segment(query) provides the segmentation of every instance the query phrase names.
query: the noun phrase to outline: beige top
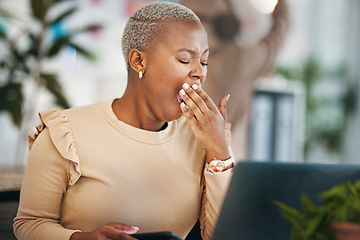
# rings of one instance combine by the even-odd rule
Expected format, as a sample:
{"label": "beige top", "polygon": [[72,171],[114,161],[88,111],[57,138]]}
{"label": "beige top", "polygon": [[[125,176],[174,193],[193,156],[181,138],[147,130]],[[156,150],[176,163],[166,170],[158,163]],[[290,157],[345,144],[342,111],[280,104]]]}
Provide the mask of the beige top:
{"label": "beige top", "polygon": [[[29,135],[30,153],[21,191],[20,202],[17,216],[14,220],[14,231],[17,239],[45,239],[62,240],[69,239],[74,231],[92,231],[98,227],[116,221],[141,228],[139,232],[162,231],[171,231],[182,238],[186,236],[200,216],[203,239],[210,239],[231,175],[231,170],[220,173],[211,173],[204,170],[205,152],[194,137],[188,124],[184,117],[168,123],[167,128],[159,132],[152,132],[139,129],[118,120],[112,110],[112,100],[87,106],[62,111],[55,109],[46,110],[39,113],[42,123],[37,128],[37,133]],[[230,136],[229,127],[226,135]]]}

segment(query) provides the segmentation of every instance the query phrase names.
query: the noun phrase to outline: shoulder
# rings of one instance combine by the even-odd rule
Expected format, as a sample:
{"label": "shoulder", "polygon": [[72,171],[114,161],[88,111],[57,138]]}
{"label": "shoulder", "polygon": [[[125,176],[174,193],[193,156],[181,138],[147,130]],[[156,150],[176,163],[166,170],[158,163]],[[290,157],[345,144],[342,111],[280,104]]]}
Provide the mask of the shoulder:
{"label": "shoulder", "polygon": [[52,149],[64,159],[70,161],[69,171],[70,173],[70,185],[74,184],[77,181],[81,174],[79,163],[79,158],[75,144],[74,128],[83,128],[88,129],[90,125],[89,124],[96,116],[100,115],[100,107],[106,103],[100,102],[86,106],[78,107],[65,110],[61,110],[54,108],[44,110],[39,112],[40,124],[36,126],[36,131],[28,135],[29,148],[34,155],[36,152],[47,153]]}
{"label": "shoulder", "polygon": [[72,108],[65,110],[61,110],[54,108],[47,109],[39,112],[39,117],[41,122],[36,128],[36,132],[29,134],[29,138],[30,148],[32,143],[40,133],[46,128],[48,128],[53,141],[58,138],[53,137],[56,136],[67,135],[72,136],[74,128],[85,128],[90,127],[92,122],[97,122],[96,119],[99,119],[102,114],[101,108],[105,108],[107,105],[111,105],[111,101],[104,102],[100,102],[85,106],[78,107]]}
{"label": "shoulder", "polygon": [[78,118],[93,117],[99,114],[101,109],[108,101],[106,102],[99,102],[89,105],[76,107],[68,109],[62,111],[64,115],[71,119],[74,118]]}

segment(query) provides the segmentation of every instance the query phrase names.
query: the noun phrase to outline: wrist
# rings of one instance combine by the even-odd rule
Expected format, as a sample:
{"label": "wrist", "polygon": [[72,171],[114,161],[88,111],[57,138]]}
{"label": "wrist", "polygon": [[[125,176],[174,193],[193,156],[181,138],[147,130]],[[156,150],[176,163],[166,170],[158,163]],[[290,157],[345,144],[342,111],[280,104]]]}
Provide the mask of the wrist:
{"label": "wrist", "polygon": [[232,157],[231,157],[226,160],[213,159],[211,162],[205,165],[205,169],[209,172],[213,173],[217,173],[222,172],[226,170],[230,169],[234,167],[234,162]]}
{"label": "wrist", "polygon": [[231,156],[229,148],[227,146],[226,150],[216,151],[206,151],[206,163],[210,163],[212,160],[216,159],[224,161],[229,159]]}

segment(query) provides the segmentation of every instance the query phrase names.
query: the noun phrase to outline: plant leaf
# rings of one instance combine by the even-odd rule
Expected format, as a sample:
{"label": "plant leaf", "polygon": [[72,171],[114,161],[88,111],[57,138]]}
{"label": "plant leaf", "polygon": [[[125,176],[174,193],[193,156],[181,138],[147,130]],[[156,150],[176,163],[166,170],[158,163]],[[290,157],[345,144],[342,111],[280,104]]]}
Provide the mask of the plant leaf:
{"label": "plant leaf", "polygon": [[323,222],[324,216],[322,215],[317,215],[310,219],[309,220],[307,226],[306,233],[305,231],[305,236],[312,236],[318,231],[320,227]]}
{"label": "plant leaf", "polygon": [[10,83],[6,85],[1,87],[0,88],[0,111],[3,110],[9,112],[12,118],[14,124],[18,127],[20,127],[22,120],[22,100],[23,102],[22,85],[19,83]]}
{"label": "plant leaf", "polygon": [[359,192],[360,188],[360,180],[356,180],[358,181],[355,181],[354,185],[356,188],[356,190],[357,188]]}
{"label": "plant leaf", "polygon": [[0,24],[0,38],[6,40],[7,39],[7,35],[5,30],[4,27],[3,28]]}
{"label": "plant leaf", "polygon": [[344,203],[343,205],[339,205],[335,210],[334,208],[334,213],[333,213],[334,215],[333,220],[337,221],[342,222],[346,221],[348,218],[348,211],[349,213],[348,205],[347,207]]}
{"label": "plant leaf", "polygon": [[346,197],[346,188],[352,184],[348,181],[346,181],[339,185],[337,185],[328,190],[321,193],[319,198],[323,200],[325,200],[333,198],[342,198]]}
{"label": "plant leaf", "polygon": [[290,207],[287,205],[278,201],[274,201],[274,204],[279,207],[281,211],[292,215],[300,215],[300,213],[297,209]]}
{"label": "plant leaf", "polygon": [[73,43],[71,43],[71,39],[76,35],[80,33],[86,32],[94,29],[98,29],[102,27],[101,26],[97,24],[93,24],[72,31],[65,36],[55,40],[49,49],[46,56],[49,58],[51,58],[57,55],[62,49],[68,45],[72,46],[79,51],[79,53],[83,55],[87,58],[91,60],[95,60],[96,59],[95,55],[91,53],[83,48]]}
{"label": "plant leaf", "polygon": [[40,75],[42,82],[50,93],[52,93],[56,100],[55,99],[56,104],[64,108],[64,109],[69,108],[70,108],[70,106],[67,100],[63,94],[62,88],[57,79],[57,76],[53,74],[45,73],[41,73]]}
{"label": "plant leaf", "polygon": [[70,42],[69,45],[70,46],[74,48],[78,54],[82,55],[83,56],[89,60],[94,61],[96,60],[96,55],[88,50],[74,43]]}
{"label": "plant leaf", "polygon": [[311,199],[305,194],[301,194],[300,199],[301,208],[303,209],[306,214],[312,214],[316,211],[316,207],[313,203]]}
{"label": "plant leaf", "polygon": [[88,25],[84,27],[73,30],[70,35],[74,36],[80,33],[86,32],[94,30],[101,29],[102,27],[102,25],[98,24],[91,24],[89,25]]}
{"label": "plant leaf", "polygon": [[71,15],[72,14],[77,11],[78,7],[76,6],[74,7],[73,7],[67,10],[61,14],[56,18],[49,23],[49,25],[53,25],[63,20],[67,17]]}
{"label": "plant leaf", "polygon": [[13,19],[17,19],[16,15],[15,15],[10,11],[4,8],[0,8],[0,16],[4,18]]}
{"label": "plant leaf", "polygon": [[54,4],[56,4],[68,1],[76,1],[74,0],[54,0]]}
{"label": "plant leaf", "polygon": [[304,215],[298,210],[294,208],[288,206],[278,201],[274,201],[274,204],[280,208],[280,213],[292,224],[294,228],[301,229],[305,228],[304,227],[303,221],[304,217]]}
{"label": "plant leaf", "polygon": [[26,62],[27,56],[28,58],[27,52],[21,53],[19,51],[10,41],[9,43],[9,47],[11,51],[12,55],[14,58],[14,62],[13,62],[16,67],[14,67],[14,70],[25,71],[23,72],[29,73],[30,71],[27,65],[26,66]]}
{"label": "plant leaf", "polygon": [[71,36],[67,35],[67,36],[60,38],[54,41],[53,45],[50,47],[47,53],[47,57],[50,58],[54,57],[55,56],[59,53],[61,49],[68,45],[70,40]]}
{"label": "plant leaf", "polygon": [[303,239],[303,232],[300,230],[293,227],[291,230],[290,239],[292,240],[299,239]]}
{"label": "plant leaf", "polygon": [[6,68],[7,67],[7,63],[4,59],[3,61],[0,61],[0,68]]}
{"label": "plant leaf", "polygon": [[49,2],[50,1],[38,0],[31,0],[31,7],[33,14],[38,20],[43,21],[47,12],[48,8],[47,2]]}
{"label": "plant leaf", "polygon": [[30,33],[29,36],[29,44],[27,52],[28,55],[33,55],[31,56],[37,57],[39,54],[39,48],[38,50],[39,44],[39,36],[36,36],[32,33]]}

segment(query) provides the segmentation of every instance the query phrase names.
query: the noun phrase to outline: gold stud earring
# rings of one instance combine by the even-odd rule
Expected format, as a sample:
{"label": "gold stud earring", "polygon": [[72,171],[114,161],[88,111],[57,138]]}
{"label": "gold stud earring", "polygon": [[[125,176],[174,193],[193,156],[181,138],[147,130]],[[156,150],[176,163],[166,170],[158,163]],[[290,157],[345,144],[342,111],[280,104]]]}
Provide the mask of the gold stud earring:
{"label": "gold stud earring", "polygon": [[139,72],[139,79],[142,79],[143,77],[143,73],[141,69]]}

